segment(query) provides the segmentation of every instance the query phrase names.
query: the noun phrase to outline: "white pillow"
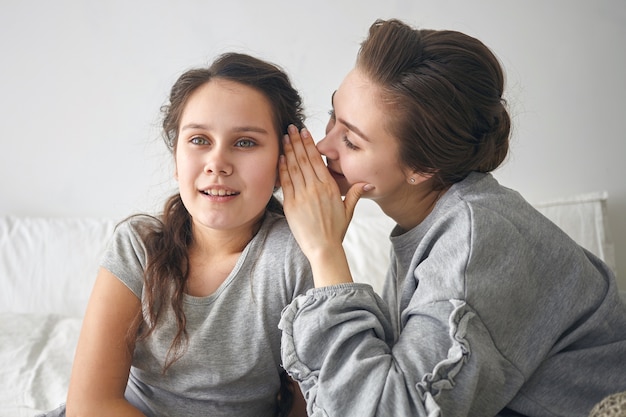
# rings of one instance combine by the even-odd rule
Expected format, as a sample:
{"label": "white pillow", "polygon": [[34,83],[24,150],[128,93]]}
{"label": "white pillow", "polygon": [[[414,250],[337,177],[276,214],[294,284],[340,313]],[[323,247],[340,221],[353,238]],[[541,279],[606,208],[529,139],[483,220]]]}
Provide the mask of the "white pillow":
{"label": "white pillow", "polygon": [[362,200],[358,205],[343,242],[344,247],[354,281],[371,284],[376,293],[381,294],[384,282],[389,265],[390,243],[389,236],[395,223],[392,219],[388,217],[372,202],[368,200]]}
{"label": "white pillow", "polygon": [[52,313],[79,316],[83,315],[97,272],[101,256],[112,233],[116,222],[110,219],[55,218],[22,218],[21,217],[0,217],[0,298],[0,311],[7,311],[23,313]]}
{"label": "white pillow", "polygon": [[604,191],[576,195],[569,197],[542,202],[533,204],[538,210],[563,230],[580,245],[601,259],[616,273],[615,250],[609,233],[607,204],[608,198],[608,192]]}

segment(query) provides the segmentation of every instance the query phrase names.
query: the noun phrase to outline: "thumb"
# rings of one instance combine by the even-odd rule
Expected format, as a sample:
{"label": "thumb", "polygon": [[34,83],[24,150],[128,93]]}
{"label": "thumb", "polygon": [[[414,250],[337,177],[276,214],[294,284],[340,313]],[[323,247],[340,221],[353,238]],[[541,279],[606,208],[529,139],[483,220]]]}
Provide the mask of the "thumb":
{"label": "thumb", "polygon": [[374,187],[370,185],[365,183],[357,183],[352,185],[345,195],[344,203],[346,215],[349,220],[353,219],[352,218],[355,207],[358,201],[366,191],[370,191]]}

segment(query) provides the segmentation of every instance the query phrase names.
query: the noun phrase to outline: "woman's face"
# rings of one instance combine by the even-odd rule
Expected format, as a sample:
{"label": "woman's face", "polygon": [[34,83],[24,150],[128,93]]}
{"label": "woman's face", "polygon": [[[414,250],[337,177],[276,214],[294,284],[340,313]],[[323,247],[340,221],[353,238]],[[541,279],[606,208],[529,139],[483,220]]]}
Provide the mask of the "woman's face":
{"label": "woman's face", "polygon": [[400,163],[398,140],[385,129],[388,119],[385,109],[382,104],[379,88],[357,69],[353,69],[346,77],[333,97],[333,109],[326,130],[326,135],[317,145],[318,150],[326,157],[328,168],[338,184],[341,191],[344,195],[353,183],[364,182],[376,186],[372,191],[368,192],[363,196],[374,200],[384,209],[386,202],[398,201],[409,189],[408,179],[412,173]]}
{"label": "woman's face", "polygon": [[279,136],[274,125],[272,108],[267,98],[256,89],[228,80],[214,79],[199,87],[189,98],[182,113],[175,156],[176,166],[176,175],[182,200],[193,219],[194,225],[200,225],[213,229],[234,231],[251,229],[261,217],[277,183],[277,166],[279,154]]}

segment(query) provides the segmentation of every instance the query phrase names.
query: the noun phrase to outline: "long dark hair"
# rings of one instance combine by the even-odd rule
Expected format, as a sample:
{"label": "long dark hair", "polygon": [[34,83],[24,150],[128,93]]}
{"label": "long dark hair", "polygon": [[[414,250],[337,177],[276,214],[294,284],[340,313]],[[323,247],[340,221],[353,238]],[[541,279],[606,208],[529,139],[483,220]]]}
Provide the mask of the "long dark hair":
{"label": "long dark hair", "polygon": [[[182,201],[181,196],[177,193],[167,200],[157,226],[143,231],[148,258],[144,280],[144,310],[137,336],[138,340],[146,338],[155,330],[166,309],[171,308],[174,314],[178,329],[172,341],[164,366],[164,372],[185,352],[187,340],[186,319],[183,309],[183,298],[188,276],[189,266],[188,251],[193,239],[191,218]],[[168,103],[161,108],[163,116],[163,138],[169,149],[174,153],[177,146],[179,126],[183,110],[191,94],[198,88],[213,79],[225,79],[246,85],[256,89],[266,96],[272,107],[275,127],[280,136],[275,139],[279,142],[282,151],[282,134],[286,134],[289,123],[301,128],[305,125],[301,96],[292,86],[289,78],[283,70],[272,64],[248,55],[239,53],[227,53],[218,57],[210,67],[191,69],[181,75],[171,89]],[[273,195],[266,206],[266,210],[282,213],[282,205]]]}
{"label": "long dark hair", "polygon": [[444,188],[463,179],[472,171],[489,172],[497,168],[505,159],[509,147],[510,119],[502,97],[504,86],[504,73],[495,55],[479,40],[459,32],[446,30],[417,30],[396,19],[376,21],[370,28],[368,36],[361,46],[355,66],[381,88],[383,102],[388,110],[387,131],[399,140],[401,163],[420,173],[433,175],[436,188]]}

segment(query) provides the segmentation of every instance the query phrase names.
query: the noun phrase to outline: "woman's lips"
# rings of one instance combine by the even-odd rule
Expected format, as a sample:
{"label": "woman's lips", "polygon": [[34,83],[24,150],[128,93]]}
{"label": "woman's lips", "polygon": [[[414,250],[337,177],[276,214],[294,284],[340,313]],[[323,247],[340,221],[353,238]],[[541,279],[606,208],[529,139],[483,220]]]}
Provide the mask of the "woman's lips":
{"label": "woman's lips", "polygon": [[327,167],[329,172],[331,175],[333,179],[339,188],[341,195],[345,195],[350,185],[347,180],[345,176],[336,171],[329,167]]}
{"label": "woman's lips", "polygon": [[329,172],[333,178],[338,179],[345,179],[345,176],[334,170],[329,166],[327,168]]}

